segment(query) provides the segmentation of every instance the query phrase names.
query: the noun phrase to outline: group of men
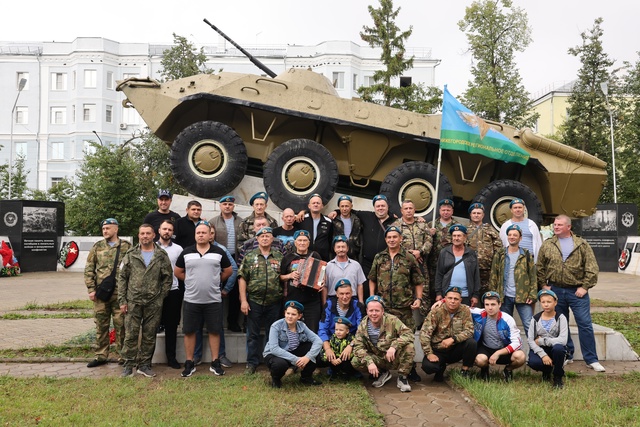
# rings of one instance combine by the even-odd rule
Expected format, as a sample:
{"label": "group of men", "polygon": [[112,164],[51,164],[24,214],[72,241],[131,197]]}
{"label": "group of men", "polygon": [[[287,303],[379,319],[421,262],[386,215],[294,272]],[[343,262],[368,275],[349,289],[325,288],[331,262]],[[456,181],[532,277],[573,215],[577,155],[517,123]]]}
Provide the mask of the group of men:
{"label": "group of men", "polygon": [[[482,367],[493,360],[489,353],[475,354],[473,330],[454,335],[455,327],[473,325],[471,314],[457,318],[454,312],[463,307],[487,307],[487,291],[509,317],[517,310],[527,331],[538,289],[552,289],[558,296],[558,310],[568,318],[568,308],[573,309],[585,362],[596,371],[605,371],[597,359],[589,309],[588,289],[596,284],[598,269],[593,253],[586,242],[572,233],[570,219],[562,214],[554,220],[554,237],[543,243],[536,223],[526,218],[524,200],[515,198],[511,203],[512,218],[498,231],[484,221],[484,205],[474,202],[469,209],[471,224],[467,227],[453,219],[454,201],[446,198],[438,202],[438,216],[431,225],[416,216],[413,201],[402,201],[400,218],[392,214],[384,194],[373,197],[373,211],[354,211],[351,197],[344,195],[338,199],[338,209],[325,216],[323,198],[316,194],[309,196],[307,213],[284,209],[282,227],[266,211],[269,196],[264,192],[256,193],[249,201],[254,211],[244,220],[234,211],[235,197],[226,196],[219,199],[221,214],[207,222],[201,217],[202,207],[198,201],[189,201],[184,218],[170,210],[172,194],[164,189],[158,193],[158,209],[147,216],[139,230],[139,243],[134,247],[117,237],[117,220],[110,218],[102,222],[103,239],[90,251],[84,278],[95,309],[98,349],[89,368],[106,363],[108,356],[108,331],[111,318],[116,330],[116,349],[124,366],[123,376],[132,375],[134,367],[141,375],[154,376],[151,366],[156,332],[162,325],[166,335],[166,355],[170,366],[180,369],[175,350],[178,325],[182,314],[186,359],[182,376],[191,376],[202,357],[202,328],[207,325],[213,373],[220,376],[231,363],[225,356],[221,298],[228,299],[227,329],[241,331],[240,311],[246,316],[247,344],[247,371],[252,374],[260,361],[260,329],[268,333],[270,325],[282,315],[283,295],[296,273],[281,270],[282,257],[298,248],[297,239],[305,240],[309,250],[326,262],[325,286],[318,292],[324,307],[337,305],[334,285],[343,279],[351,284],[354,303],[367,303],[367,319],[376,318],[364,332],[371,333],[390,315],[412,333],[421,328],[421,341],[426,355],[421,368],[441,380],[444,363],[462,359],[464,372],[474,363]],[[370,368],[373,359],[362,348],[387,342],[379,336],[367,345],[355,339],[354,367],[364,367],[383,384],[388,380],[386,371]],[[108,301],[98,300],[94,295],[102,280],[117,272],[117,289]],[[411,391],[406,380],[420,381],[411,357],[411,365],[401,368],[398,386],[404,391]],[[505,377],[525,359],[511,357]],[[383,360],[397,360],[386,348]],[[430,312],[432,302],[441,300],[445,302]],[[371,301],[379,313],[368,313]],[[392,320],[393,329],[407,333]],[[511,342],[509,355],[518,351]],[[408,352],[413,348],[413,340],[405,346]],[[440,320],[449,326],[441,329]],[[574,351],[569,341],[569,355]]]}

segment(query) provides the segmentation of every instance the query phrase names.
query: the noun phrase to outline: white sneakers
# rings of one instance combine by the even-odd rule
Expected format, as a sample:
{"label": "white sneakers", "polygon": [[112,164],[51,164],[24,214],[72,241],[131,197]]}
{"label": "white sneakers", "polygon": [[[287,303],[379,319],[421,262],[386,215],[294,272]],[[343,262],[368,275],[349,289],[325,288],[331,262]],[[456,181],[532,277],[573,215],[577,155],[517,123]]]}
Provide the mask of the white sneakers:
{"label": "white sneakers", "polygon": [[587,365],[588,367],[592,369],[596,372],[604,372],[607,370],[598,362],[594,362],[592,363]]}

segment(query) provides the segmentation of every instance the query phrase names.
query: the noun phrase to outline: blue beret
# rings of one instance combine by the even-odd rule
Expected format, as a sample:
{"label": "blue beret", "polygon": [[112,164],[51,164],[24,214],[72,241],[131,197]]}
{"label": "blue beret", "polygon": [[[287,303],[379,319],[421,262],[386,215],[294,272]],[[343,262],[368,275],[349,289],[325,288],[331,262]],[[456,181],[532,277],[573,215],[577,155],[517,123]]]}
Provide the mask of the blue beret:
{"label": "blue beret", "polygon": [[558,298],[555,292],[551,290],[550,290],[543,289],[538,292],[537,297],[538,301],[544,295],[548,295],[552,297],[553,297],[557,302]]}
{"label": "blue beret", "polygon": [[207,225],[205,226],[210,227],[210,223],[208,221],[204,220],[199,220],[195,225],[196,228],[201,225]]}
{"label": "blue beret", "polygon": [[351,283],[348,279],[345,278],[338,280],[333,289],[337,291],[337,289],[343,286],[347,286],[351,287]]}
{"label": "blue beret", "polygon": [[514,204],[522,204],[523,206],[527,206],[526,205],[523,199],[520,198],[516,198],[512,200],[509,205],[510,209]]}
{"label": "blue beret", "polygon": [[304,305],[299,302],[294,300],[290,300],[285,303],[285,311],[286,309],[286,308],[291,307],[297,309],[300,313],[304,312]]}
{"label": "blue beret", "polygon": [[338,242],[344,242],[348,244],[348,238],[344,235],[338,235],[334,237],[332,243],[334,245]]}
{"label": "blue beret", "polygon": [[515,225],[517,224],[513,224],[506,228],[506,234],[510,233],[509,232],[509,231],[514,230],[518,231],[520,235],[522,235],[522,231],[520,227],[521,226]]}
{"label": "blue beret", "polygon": [[256,236],[257,237],[263,234],[267,233],[272,234],[273,232],[272,228],[270,227],[264,227],[257,231]]}
{"label": "blue beret", "polygon": [[338,205],[339,205],[341,201],[347,201],[352,202],[352,200],[350,196],[346,195],[343,195],[338,198]]}
{"label": "blue beret", "polygon": [[400,227],[391,225],[393,226],[391,226],[387,227],[385,231],[385,237],[390,232],[396,232],[402,235],[402,231],[401,231]]}
{"label": "blue beret", "polygon": [[167,197],[171,199],[172,198],[172,194],[170,190],[166,189],[161,189],[158,191],[158,195],[157,197],[158,199],[162,197]]}
{"label": "blue beret", "polygon": [[494,291],[489,291],[485,293],[484,293],[482,297],[482,301],[484,304],[485,299],[488,298],[497,298],[498,302],[502,301],[501,300],[499,293],[498,293]]}
{"label": "blue beret", "polygon": [[380,200],[382,200],[388,203],[388,200],[386,196],[382,194],[380,194],[375,196],[374,196],[372,200],[372,203],[375,205],[376,202]]}
{"label": "blue beret", "polygon": [[268,202],[268,197],[266,192],[259,192],[255,194],[250,198],[250,205],[254,205],[253,204],[256,199],[264,199],[266,203],[267,200]]}
{"label": "blue beret", "polygon": [[384,300],[381,296],[377,295],[373,295],[368,298],[367,298],[365,302],[365,306],[366,306],[371,302],[377,302],[381,304],[384,308],[385,302],[384,304]]}
{"label": "blue beret", "polygon": [[293,237],[295,241],[299,236],[307,237],[309,240],[310,238],[310,233],[306,230],[298,230],[294,233]]}
{"label": "blue beret", "polygon": [[310,195],[308,201],[310,202],[312,198],[317,197],[319,197],[321,200],[322,202],[323,199],[321,195],[317,193],[314,193]]}
{"label": "blue beret", "polygon": [[343,324],[348,326],[349,327],[353,326],[352,325],[352,322],[347,318],[343,316],[339,316],[334,318],[334,323],[337,324]]}
{"label": "blue beret", "polygon": [[234,203],[235,201],[235,197],[231,195],[227,195],[220,198],[219,202],[222,203],[226,202],[230,202]]}
{"label": "blue beret", "polygon": [[470,213],[475,209],[482,209],[484,212],[484,206],[482,203],[476,202],[474,203],[472,203],[469,208],[468,211]]}
{"label": "blue beret", "polygon": [[460,288],[456,286],[451,286],[446,290],[445,295],[449,293],[450,292],[455,292],[461,295],[462,292]]}
{"label": "blue beret", "polygon": [[463,234],[467,234],[467,228],[463,225],[458,224],[451,226],[449,229],[449,233],[451,234],[455,231],[459,231],[465,233]]}
{"label": "blue beret", "polygon": [[453,200],[446,198],[447,199],[443,199],[438,202],[438,206],[446,205],[450,205],[453,209],[454,205],[454,204]]}
{"label": "blue beret", "polygon": [[101,222],[101,226],[113,224],[114,225],[119,225],[118,221],[114,218],[107,218]]}

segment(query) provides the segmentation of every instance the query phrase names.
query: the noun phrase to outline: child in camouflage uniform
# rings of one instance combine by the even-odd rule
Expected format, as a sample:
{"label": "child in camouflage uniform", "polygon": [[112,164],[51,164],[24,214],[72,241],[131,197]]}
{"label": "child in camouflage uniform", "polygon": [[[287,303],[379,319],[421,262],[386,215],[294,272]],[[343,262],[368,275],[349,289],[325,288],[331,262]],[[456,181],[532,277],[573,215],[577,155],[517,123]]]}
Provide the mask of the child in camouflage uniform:
{"label": "child in camouflage uniform", "polygon": [[337,357],[330,363],[323,349],[320,355],[320,359],[323,365],[331,366],[330,380],[334,380],[340,377],[346,380],[357,375],[357,371],[353,367],[351,363],[353,352],[344,358],[340,357],[347,346],[350,346],[353,340],[353,336],[350,331],[352,324],[348,318],[340,316],[334,319],[335,325],[335,331],[332,335],[329,341],[329,346]]}

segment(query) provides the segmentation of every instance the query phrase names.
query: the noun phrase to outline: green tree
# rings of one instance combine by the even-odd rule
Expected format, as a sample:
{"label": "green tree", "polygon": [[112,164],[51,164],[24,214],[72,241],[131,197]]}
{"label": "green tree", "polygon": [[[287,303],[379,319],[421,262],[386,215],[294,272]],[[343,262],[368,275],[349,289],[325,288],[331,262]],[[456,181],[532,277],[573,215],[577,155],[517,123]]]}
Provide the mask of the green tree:
{"label": "green tree", "polygon": [[66,221],[70,230],[79,235],[100,235],[99,223],[103,218],[114,217],[120,222],[119,235],[135,235],[143,217],[148,212],[149,202],[140,190],[144,185],[141,179],[140,168],[131,153],[130,140],[121,145],[104,146],[94,143],[95,153],[86,153],[80,169],[76,173],[77,184],[75,197],[67,201],[66,208]]}
{"label": "green tree", "polygon": [[424,113],[433,113],[439,108],[442,102],[442,93],[439,89],[430,87],[428,88],[414,83],[404,87],[392,87],[392,80],[401,77],[403,73],[413,67],[413,57],[407,58],[405,43],[412,33],[412,26],[406,31],[401,31],[395,22],[401,8],[394,9],[393,0],[380,0],[380,8],[368,6],[368,10],[373,20],[373,26],[363,26],[363,30],[360,34],[361,38],[372,47],[381,47],[381,59],[386,68],[375,71],[373,78],[375,83],[367,88],[363,86],[358,89],[358,93],[364,101],[378,103],[396,108]]}
{"label": "green tree", "polygon": [[[18,154],[12,165],[11,190],[11,199],[24,199],[28,196],[27,177],[29,172],[26,168],[24,155]],[[0,165],[0,199],[9,199],[9,164],[7,163]]]}
{"label": "green tree", "polygon": [[[607,176],[612,177],[609,115],[606,103],[600,87],[602,82],[609,82],[609,92],[611,100],[615,99],[617,91],[617,79],[608,71],[615,63],[603,49],[602,40],[604,32],[601,26],[603,18],[596,18],[592,28],[581,33],[582,44],[569,49],[568,53],[579,58],[581,65],[571,95],[568,100],[567,118],[560,130],[563,142],[568,145],[585,151],[607,162]],[[608,179],[600,201],[604,203],[613,201],[613,179]]]}
{"label": "green tree", "polygon": [[465,105],[482,118],[511,124],[517,127],[532,125],[537,117],[533,116],[529,113],[530,101],[529,94],[525,89],[515,61],[515,53],[524,51],[531,41],[531,30],[526,12],[512,4],[511,0],[479,0],[474,2],[466,9],[464,18],[458,22],[459,29],[466,33],[470,51],[475,61],[471,71],[473,78],[463,96]]}
{"label": "green tree", "polygon": [[189,42],[187,38],[173,33],[174,42],[174,46],[164,51],[161,61],[162,68],[161,75],[168,80],[175,80],[181,78],[203,73],[210,73],[213,71],[206,67],[207,58],[203,46],[198,50],[193,43]]}

